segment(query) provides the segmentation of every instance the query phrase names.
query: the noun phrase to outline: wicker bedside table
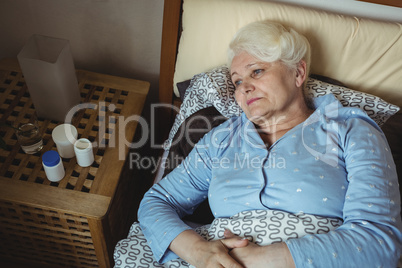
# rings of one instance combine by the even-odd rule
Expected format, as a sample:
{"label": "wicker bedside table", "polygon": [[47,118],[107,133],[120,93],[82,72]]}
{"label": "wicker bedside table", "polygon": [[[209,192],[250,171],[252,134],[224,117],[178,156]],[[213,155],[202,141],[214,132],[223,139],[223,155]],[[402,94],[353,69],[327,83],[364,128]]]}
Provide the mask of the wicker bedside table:
{"label": "wicker bedside table", "polygon": [[[98,147],[94,148],[95,161],[90,167],[82,168],[76,164],[76,158],[62,160],[67,174],[59,183],[53,183],[47,180],[41,163],[41,155],[45,152],[56,148],[51,136],[52,129],[61,122],[39,119],[39,124],[43,135],[44,147],[40,153],[28,155],[22,151],[11,128],[1,127],[0,134],[8,145],[6,150],[0,149],[0,259],[19,261],[53,267],[63,266],[76,267],[109,267],[113,265],[113,251],[115,244],[128,231],[127,226],[119,226],[119,222],[125,213],[137,213],[129,210],[124,198],[130,195],[125,186],[126,176],[121,176],[125,160],[128,150],[126,145],[119,143],[124,136],[129,143],[134,135],[137,124],[134,120],[126,125],[125,129],[119,129],[120,121],[132,115],[140,115],[149,89],[149,83],[135,80],[77,70],[82,103],[96,103],[96,109],[81,109],[72,120],[78,131],[78,137],[87,138],[98,143]],[[22,75],[16,60],[7,59],[0,61],[0,122],[6,122],[10,124],[27,120],[35,111]]]}

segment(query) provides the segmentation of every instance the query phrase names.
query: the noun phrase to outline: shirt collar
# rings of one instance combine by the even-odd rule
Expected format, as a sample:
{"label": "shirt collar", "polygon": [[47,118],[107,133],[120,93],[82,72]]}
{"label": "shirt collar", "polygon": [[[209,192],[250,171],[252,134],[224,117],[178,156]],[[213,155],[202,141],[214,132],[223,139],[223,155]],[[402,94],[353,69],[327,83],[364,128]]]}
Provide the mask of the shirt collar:
{"label": "shirt collar", "polygon": [[253,122],[249,120],[244,112],[241,115],[241,120],[240,137],[242,138],[242,142],[243,144],[247,144],[255,148],[266,149],[266,147],[257,130]]}

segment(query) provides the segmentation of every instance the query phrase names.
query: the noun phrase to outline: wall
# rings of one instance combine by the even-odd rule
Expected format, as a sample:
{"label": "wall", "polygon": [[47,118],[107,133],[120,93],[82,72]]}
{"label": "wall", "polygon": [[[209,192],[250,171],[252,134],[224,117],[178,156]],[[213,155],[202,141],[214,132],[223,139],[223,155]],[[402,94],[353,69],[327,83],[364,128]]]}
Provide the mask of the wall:
{"label": "wall", "polygon": [[[150,101],[157,101],[163,7],[163,0],[0,0],[0,58],[7,57],[15,57],[29,37],[34,33],[63,38],[70,40],[76,67],[92,71],[150,81],[151,85]],[[351,0],[277,0],[281,2],[293,3],[360,16],[365,16],[402,22],[402,8],[395,8]]]}

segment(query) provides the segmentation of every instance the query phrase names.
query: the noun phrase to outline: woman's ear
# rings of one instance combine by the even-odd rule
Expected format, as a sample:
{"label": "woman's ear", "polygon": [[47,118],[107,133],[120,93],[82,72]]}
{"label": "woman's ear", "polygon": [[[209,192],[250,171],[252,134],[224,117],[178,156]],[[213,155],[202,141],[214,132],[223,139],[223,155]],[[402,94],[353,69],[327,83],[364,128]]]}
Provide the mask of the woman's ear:
{"label": "woman's ear", "polygon": [[296,71],[296,85],[297,87],[301,87],[306,79],[307,77],[307,72],[306,74],[307,69],[306,62],[303,60],[302,60],[298,63]]}

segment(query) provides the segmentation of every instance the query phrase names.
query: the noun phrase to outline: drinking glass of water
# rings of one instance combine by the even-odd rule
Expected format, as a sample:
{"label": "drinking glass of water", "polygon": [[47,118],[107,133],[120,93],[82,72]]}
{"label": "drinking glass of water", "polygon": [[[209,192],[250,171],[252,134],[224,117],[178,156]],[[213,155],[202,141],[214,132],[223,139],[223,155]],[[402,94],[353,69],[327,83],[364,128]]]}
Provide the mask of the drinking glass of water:
{"label": "drinking glass of water", "polygon": [[43,142],[39,126],[36,121],[32,122],[26,123],[20,125],[16,130],[16,135],[19,143],[23,151],[28,154],[33,154],[39,152],[43,147]]}

